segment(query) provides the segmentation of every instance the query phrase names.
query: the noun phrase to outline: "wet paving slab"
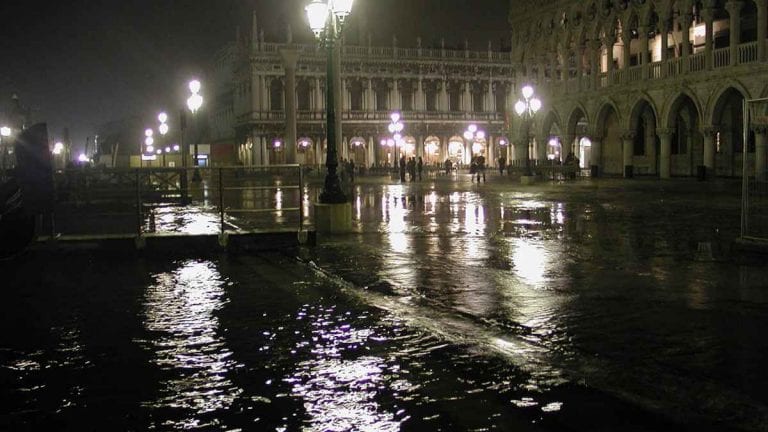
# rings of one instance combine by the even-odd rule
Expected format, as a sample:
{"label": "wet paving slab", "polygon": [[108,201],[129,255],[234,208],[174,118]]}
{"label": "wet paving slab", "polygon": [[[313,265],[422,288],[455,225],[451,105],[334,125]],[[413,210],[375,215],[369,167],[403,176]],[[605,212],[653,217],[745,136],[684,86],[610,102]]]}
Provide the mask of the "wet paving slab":
{"label": "wet paving slab", "polygon": [[[408,431],[412,430],[629,431],[766,431],[765,363],[768,345],[762,330],[768,322],[766,269],[760,257],[745,261],[733,253],[730,244],[738,233],[739,209],[738,183],[715,183],[602,180],[522,187],[503,177],[479,185],[459,176],[404,184],[383,179],[361,179],[351,190],[355,223],[353,234],[322,238],[318,246],[249,256],[220,254],[191,258],[180,251],[163,256],[131,257],[86,252],[50,256],[38,251],[0,264],[5,280],[0,318],[0,430],[141,430]],[[711,254],[701,252],[700,243],[710,243]]]}

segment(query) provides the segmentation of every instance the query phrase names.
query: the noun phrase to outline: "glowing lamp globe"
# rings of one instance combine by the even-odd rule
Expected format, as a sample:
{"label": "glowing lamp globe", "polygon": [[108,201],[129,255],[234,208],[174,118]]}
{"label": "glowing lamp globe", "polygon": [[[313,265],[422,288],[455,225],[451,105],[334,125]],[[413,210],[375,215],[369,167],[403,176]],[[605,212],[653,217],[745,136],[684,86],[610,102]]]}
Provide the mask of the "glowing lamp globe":
{"label": "glowing lamp globe", "polygon": [[329,9],[327,4],[321,0],[313,0],[310,4],[305,7],[310,27],[317,38],[319,37],[325,27],[329,12]]}

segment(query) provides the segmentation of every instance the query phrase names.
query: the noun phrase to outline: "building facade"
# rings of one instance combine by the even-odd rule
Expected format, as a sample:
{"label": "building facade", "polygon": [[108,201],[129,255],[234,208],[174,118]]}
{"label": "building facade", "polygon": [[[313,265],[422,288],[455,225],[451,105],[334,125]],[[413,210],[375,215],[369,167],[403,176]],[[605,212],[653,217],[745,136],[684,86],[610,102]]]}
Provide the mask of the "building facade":
{"label": "building facade", "polygon": [[[472,155],[483,155],[492,166],[501,156],[510,161],[511,153],[507,133],[513,121],[510,114],[515,92],[514,74],[509,52],[494,51],[489,43],[488,50],[480,52],[467,49],[425,48],[418,40],[413,48],[400,47],[394,38],[390,47],[343,45],[339,49],[339,71],[335,97],[341,132],[337,144],[340,158],[354,160],[357,166],[377,166],[394,165],[398,156],[422,157],[426,164],[439,164],[450,158],[455,163],[468,164]],[[264,165],[294,162],[312,165],[325,164],[326,52],[317,45],[296,44],[288,37],[286,43],[267,43],[256,27],[255,17],[250,39],[242,38],[219,52],[213,77],[215,96],[209,119],[213,146],[233,142],[234,158],[243,165]],[[394,140],[389,128],[393,111],[399,113],[404,127],[401,141]],[[481,133],[467,140],[463,134],[473,123]],[[292,115],[296,120],[295,143],[290,142]]]}
{"label": "building facade", "polygon": [[700,175],[741,176],[745,151],[748,173],[763,177],[766,167],[766,128],[750,123],[745,129],[743,102],[768,96],[766,41],[768,0],[658,0],[555,0],[545,1],[511,0],[512,61],[517,81],[533,83],[543,102],[543,109],[537,116],[533,134],[536,142],[536,158],[563,157],[574,151],[584,167],[590,166],[607,175],[648,175],[663,178]]}

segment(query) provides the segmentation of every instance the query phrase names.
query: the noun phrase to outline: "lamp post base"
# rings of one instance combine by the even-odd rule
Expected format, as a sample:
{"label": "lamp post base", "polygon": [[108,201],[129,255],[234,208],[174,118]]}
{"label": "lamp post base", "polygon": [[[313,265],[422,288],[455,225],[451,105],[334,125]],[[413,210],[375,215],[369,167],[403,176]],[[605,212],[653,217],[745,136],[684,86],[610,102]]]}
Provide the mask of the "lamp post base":
{"label": "lamp post base", "polygon": [[326,177],[323,190],[319,198],[320,203],[327,204],[341,204],[347,202],[347,198],[342,189],[338,175],[329,173]]}
{"label": "lamp post base", "polygon": [[315,203],[315,228],[317,233],[337,234],[348,233],[352,231],[352,204],[347,202],[341,203]]}

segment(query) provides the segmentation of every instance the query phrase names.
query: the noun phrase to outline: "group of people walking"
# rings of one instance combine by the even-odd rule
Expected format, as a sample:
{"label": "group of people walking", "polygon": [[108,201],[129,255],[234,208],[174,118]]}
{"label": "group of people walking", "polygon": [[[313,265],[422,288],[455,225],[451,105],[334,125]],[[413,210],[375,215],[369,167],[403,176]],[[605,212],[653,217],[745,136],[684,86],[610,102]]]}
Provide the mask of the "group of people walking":
{"label": "group of people walking", "polygon": [[475,177],[477,178],[477,182],[480,183],[482,175],[482,181],[486,183],[486,177],[485,172],[486,168],[485,161],[485,157],[481,155],[473,156],[470,163],[470,174],[473,183],[475,181]]}
{"label": "group of people walking", "polygon": [[399,161],[399,171],[401,183],[406,181],[406,172],[407,172],[411,181],[422,180],[423,166],[423,162],[422,157],[418,157],[418,159],[415,157],[406,158],[406,156],[402,155]]}

